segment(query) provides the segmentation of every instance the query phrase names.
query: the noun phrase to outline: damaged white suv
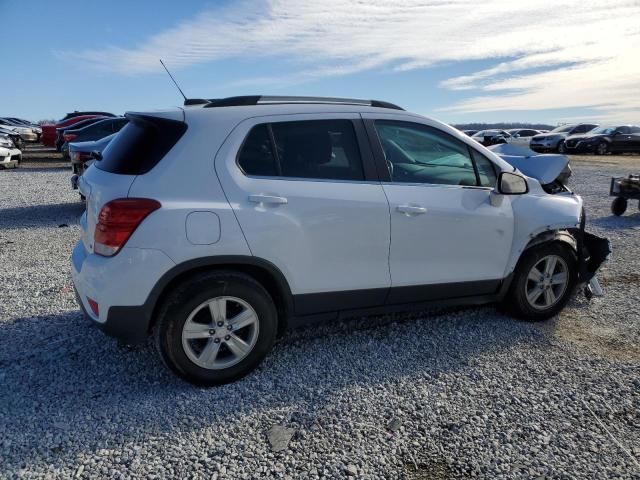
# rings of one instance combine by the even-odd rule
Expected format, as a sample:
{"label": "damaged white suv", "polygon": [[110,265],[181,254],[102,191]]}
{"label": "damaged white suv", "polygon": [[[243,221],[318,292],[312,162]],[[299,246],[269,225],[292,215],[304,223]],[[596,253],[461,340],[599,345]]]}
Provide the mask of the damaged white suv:
{"label": "damaged white suv", "polygon": [[540,184],[532,167],[526,176],[497,155],[447,125],[405,111],[387,102],[321,98],[256,96],[186,102],[185,108],[127,115],[129,122],[78,182],[87,203],[81,220],[82,236],[72,254],[72,272],[78,300],[86,315],[106,332],[130,344],[144,341],[153,331],[161,357],[177,375],[200,385],[224,384],[248,373],[265,357],[282,329],[309,319],[333,319],[352,314],[498,302],[519,319],[543,320],[561,311],[577,285],[589,282],[609,252],[609,241],[585,233],[582,199],[555,179],[562,169],[537,161],[547,180]]}

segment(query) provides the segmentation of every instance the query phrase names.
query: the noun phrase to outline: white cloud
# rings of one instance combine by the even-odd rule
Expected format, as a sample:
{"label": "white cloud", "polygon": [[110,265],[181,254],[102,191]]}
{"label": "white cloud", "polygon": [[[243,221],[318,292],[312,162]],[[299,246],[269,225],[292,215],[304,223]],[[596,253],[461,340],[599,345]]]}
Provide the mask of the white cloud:
{"label": "white cloud", "polygon": [[[133,48],[110,47],[63,55],[87,62],[97,68],[125,74],[138,74],[159,71],[158,57],[175,69],[206,62],[236,57],[251,58],[280,57],[291,62],[290,76],[298,81],[325,76],[342,75],[373,68],[386,68],[400,71],[430,67],[436,64],[469,60],[493,60],[496,66],[443,81],[440,88],[478,92],[477,96],[454,105],[447,110],[461,112],[593,107],[609,118],[632,115],[640,120],[640,2],[636,0],[540,0],[529,2],[498,0],[481,2],[465,0],[403,0],[391,2],[380,0],[363,1],[331,0],[304,3],[296,0],[271,0],[259,2],[244,2],[228,8],[209,11],[150,38]],[[258,71],[254,78],[239,79],[239,85],[268,80]]]}

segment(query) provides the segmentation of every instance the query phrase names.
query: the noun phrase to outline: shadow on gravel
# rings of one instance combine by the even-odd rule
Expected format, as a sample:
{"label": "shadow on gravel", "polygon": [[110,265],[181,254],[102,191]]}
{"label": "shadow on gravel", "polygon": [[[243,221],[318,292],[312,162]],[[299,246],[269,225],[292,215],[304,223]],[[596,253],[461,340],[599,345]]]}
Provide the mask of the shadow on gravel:
{"label": "shadow on gravel", "polygon": [[618,230],[628,228],[640,227],[640,212],[638,212],[637,205],[635,203],[630,204],[625,214],[619,217],[612,214],[607,217],[601,217],[589,219],[589,223],[602,228]]}
{"label": "shadow on gravel", "polygon": [[0,208],[0,229],[23,228],[35,228],[57,226],[63,224],[76,224],[78,220],[85,208],[83,203],[79,201],[72,203],[44,204],[19,207],[4,208]]}
{"label": "shadow on gravel", "polygon": [[[262,428],[278,420],[278,412],[288,412],[290,421],[302,426],[323,425],[325,411],[341,408],[334,395],[344,388],[375,390],[380,384],[393,384],[401,377],[429,386],[440,376],[462,371],[471,376],[486,353],[508,351],[516,344],[544,342],[542,335],[529,325],[516,322],[486,307],[417,319],[394,317],[365,318],[293,331],[282,338],[258,370],[239,382],[212,389],[196,388],[178,379],[164,368],[150,345],[134,348],[125,347],[104,335],[75,311],[57,315],[20,318],[0,325],[0,456],[0,471],[16,473],[22,464],[55,463],[105,448],[123,449],[125,445],[175,432],[181,436],[231,419],[241,420],[243,415],[265,411]],[[213,450],[225,447],[212,442]]]}

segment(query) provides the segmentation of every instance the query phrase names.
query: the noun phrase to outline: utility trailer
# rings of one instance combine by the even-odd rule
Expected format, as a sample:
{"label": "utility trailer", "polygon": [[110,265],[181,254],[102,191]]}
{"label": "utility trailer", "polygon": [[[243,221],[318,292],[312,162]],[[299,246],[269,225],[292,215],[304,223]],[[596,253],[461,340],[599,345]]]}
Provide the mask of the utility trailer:
{"label": "utility trailer", "polygon": [[625,213],[629,200],[639,200],[639,209],[640,207],[640,175],[635,175],[631,174],[627,177],[615,177],[611,178],[610,195],[616,197],[611,204],[611,210],[614,215],[619,216]]}

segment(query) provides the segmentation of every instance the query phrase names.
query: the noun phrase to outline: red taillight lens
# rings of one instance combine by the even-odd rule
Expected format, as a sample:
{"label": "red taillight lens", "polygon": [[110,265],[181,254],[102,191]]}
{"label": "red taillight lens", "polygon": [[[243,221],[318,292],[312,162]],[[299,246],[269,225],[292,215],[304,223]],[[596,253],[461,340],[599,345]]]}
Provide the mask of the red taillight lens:
{"label": "red taillight lens", "polygon": [[97,302],[89,297],[87,297],[88,302],[91,310],[98,318],[99,316],[99,306]]}
{"label": "red taillight lens", "polygon": [[95,230],[94,243],[94,252],[103,256],[113,256],[122,248],[132,234],[143,220],[150,214],[162,206],[157,200],[138,198],[125,198],[111,201],[104,205],[99,214]]}
{"label": "red taillight lens", "polygon": [[64,134],[63,137],[66,142],[69,142],[75,139],[78,136],[75,134]]}
{"label": "red taillight lens", "polygon": [[76,162],[84,162],[92,159],[92,154],[88,152],[72,152],[71,155],[72,160]]}

